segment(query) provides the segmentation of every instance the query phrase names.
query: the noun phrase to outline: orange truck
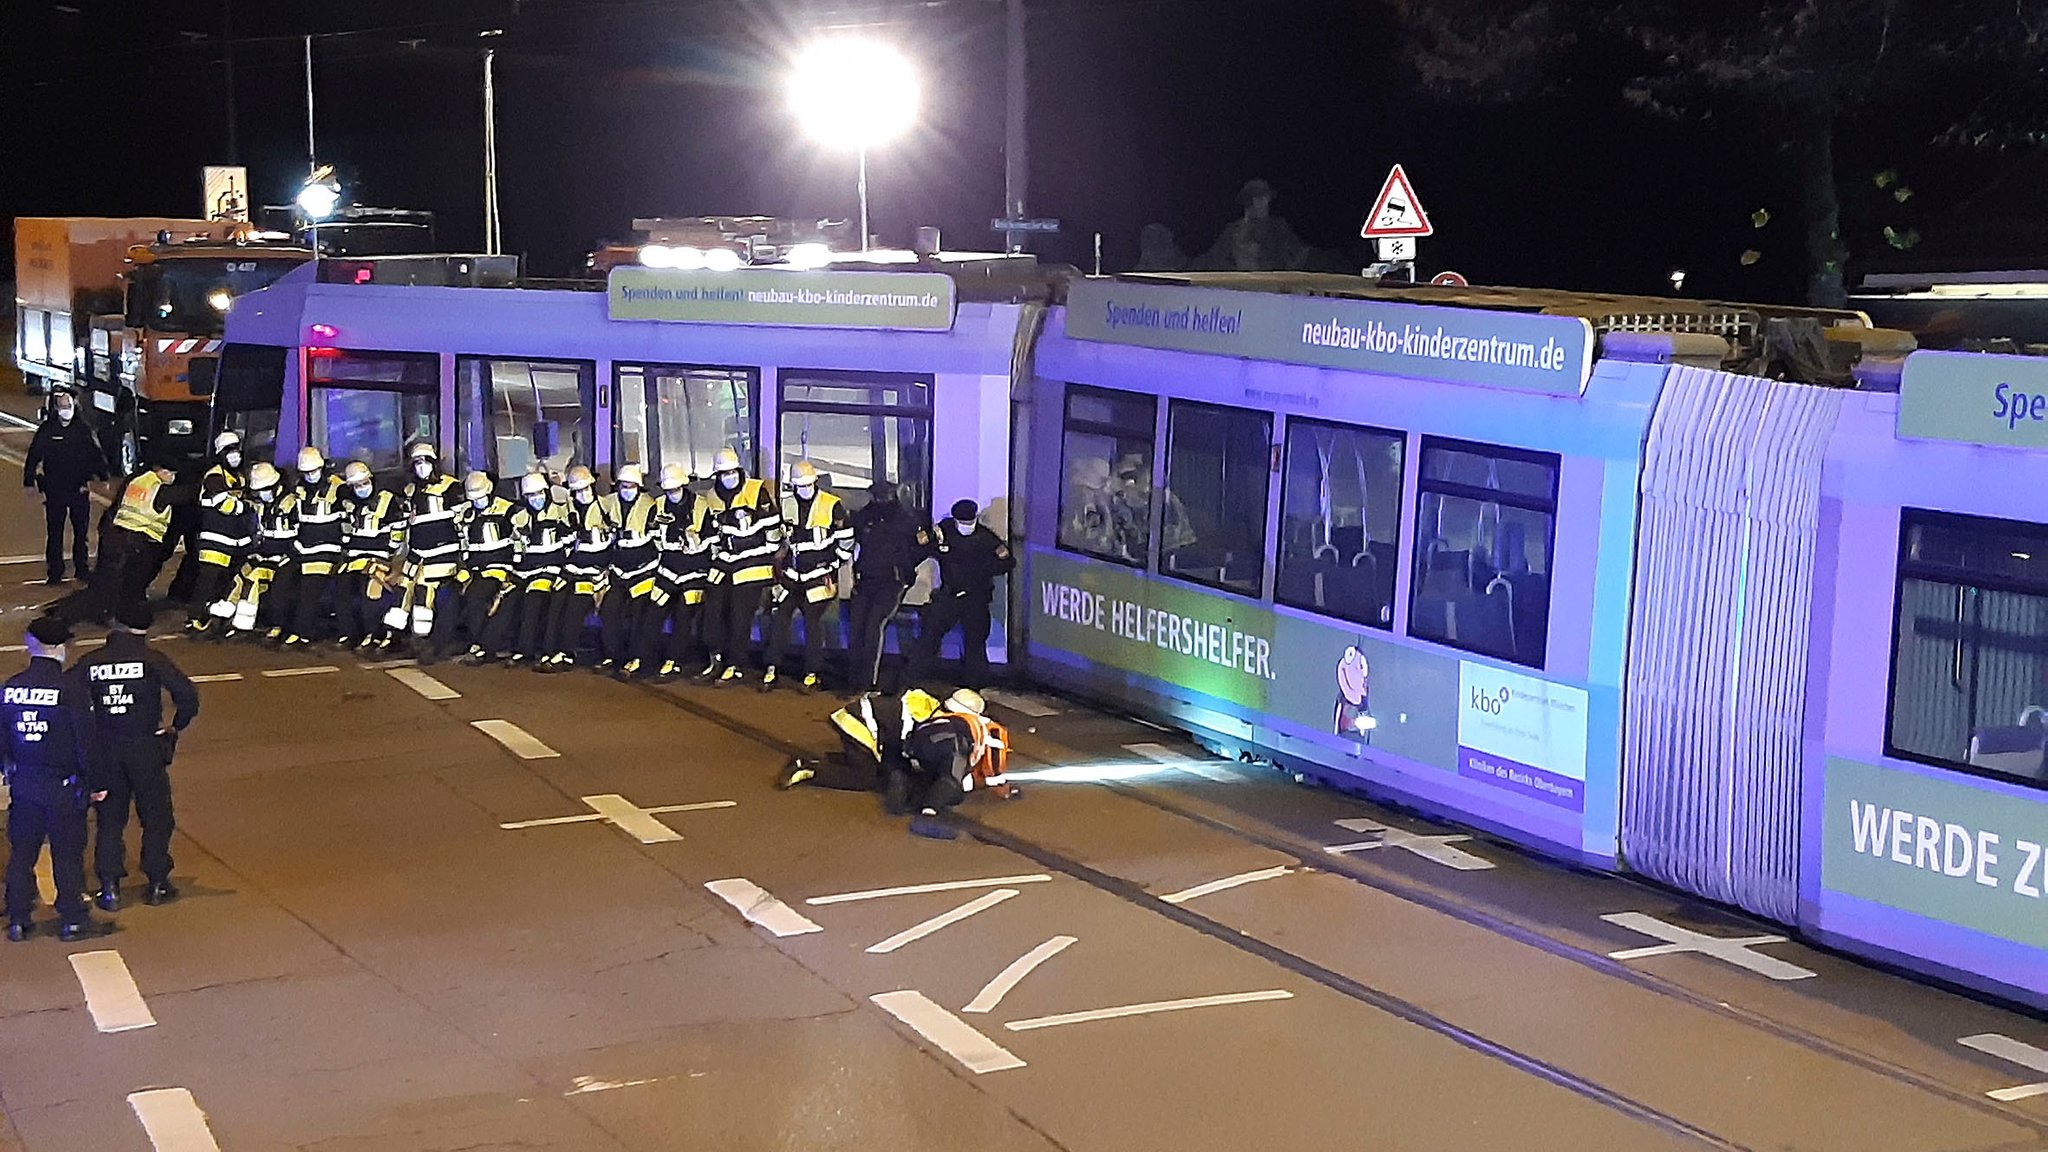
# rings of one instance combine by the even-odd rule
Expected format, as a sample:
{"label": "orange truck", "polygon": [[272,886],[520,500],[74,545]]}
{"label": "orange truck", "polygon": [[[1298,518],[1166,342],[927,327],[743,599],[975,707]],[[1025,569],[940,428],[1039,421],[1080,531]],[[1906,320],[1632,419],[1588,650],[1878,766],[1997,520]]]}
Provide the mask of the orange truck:
{"label": "orange truck", "polygon": [[31,390],[61,388],[78,394],[110,460],[125,473],[145,463],[176,468],[204,457],[225,316],[235,297],[266,285],[314,258],[311,251],[234,222],[151,218],[20,218],[15,221],[17,283],[15,361]]}

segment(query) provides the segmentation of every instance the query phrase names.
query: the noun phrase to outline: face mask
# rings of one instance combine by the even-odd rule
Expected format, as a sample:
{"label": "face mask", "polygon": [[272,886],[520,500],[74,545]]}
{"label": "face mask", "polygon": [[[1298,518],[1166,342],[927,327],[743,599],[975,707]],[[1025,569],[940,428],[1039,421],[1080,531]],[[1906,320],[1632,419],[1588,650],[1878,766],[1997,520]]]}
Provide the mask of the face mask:
{"label": "face mask", "polygon": [[580,505],[587,505],[591,503],[595,495],[594,490],[587,488],[576,490],[572,495],[573,499]]}
{"label": "face mask", "polygon": [[473,508],[480,511],[486,509],[491,499],[487,496],[472,498],[470,502]]}
{"label": "face mask", "polygon": [[259,500],[265,503],[272,502],[276,494],[276,489],[273,487],[264,489],[257,491],[257,496]]}
{"label": "face mask", "polygon": [[303,482],[308,486],[316,486],[321,482],[322,474],[319,470],[301,472]]}
{"label": "face mask", "polygon": [[434,462],[429,459],[422,459],[415,462],[413,466],[414,475],[421,480],[426,480],[432,476],[434,469]]}
{"label": "face mask", "polygon": [[807,501],[813,499],[817,491],[816,485],[797,485],[794,490],[798,498]]}
{"label": "face mask", "polygon": [[355,487],[351,490],[357,498],[366,500],[370,498],[374,490],[374,485],[366,483]]}
{"label": "face mask", "polygon": [[740,485],[740,473],[736,471],[718,473],[718,482],[721,487],[728,490],[735,489]]}
{"label": "face mask", "polygon": [[547,502],[547,496],[544,494],[534,494],[526,497],[526,503],[529,508],[534,511],[541,511],[545,506]]}
{"label": "face mask", "polygon": [[56,407],[55,412],[56,418],[60,424],[67,424],[71,422],[75,414],[75,409],[71,406],[67,405]]}
{"label": "face mask", "polygon": [[680,505],[683,502],[687,489],[675,489],[664,493],[667,499],[670,504]]}
{"label": "face mask", "polygon": [[640,496],[641,490],[638,486],[627,484],[618,486],[617,492],[621,502],[629,504],[635,502]]}
{"label": "face mask", "polygon": [[230,450],[224,454],[223,461],[228,468],[240,468],[242,461],[242,453],[238,450]]}
{"label": "face mask", "polygon": [[969,521],[955,520],[954,523],[959,533],[965,535],[972,533],[977,525],[977,521]]}

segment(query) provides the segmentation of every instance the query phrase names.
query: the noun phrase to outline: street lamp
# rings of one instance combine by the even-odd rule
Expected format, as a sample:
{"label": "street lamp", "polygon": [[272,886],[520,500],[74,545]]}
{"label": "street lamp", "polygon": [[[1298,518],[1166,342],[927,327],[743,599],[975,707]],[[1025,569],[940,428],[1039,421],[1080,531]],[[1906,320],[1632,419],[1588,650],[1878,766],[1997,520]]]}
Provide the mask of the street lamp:
{"label": "street lamp", "polygon": [[332,216],[337,209],[342,193],[332,165],[322,165],[315,169],[302,186],[295,198],[295,204],[311,224],[311,240],[314,251],[318,252],[317,230],[319,222]]}
{"label": "street lamp", "polygon": [[797,57],[789,82],[791,106],[804,129],[814,140],[829,147],[855,149],[859,159],[860,240],[862,252],[870,246],[866,157],[870,147],[891,141],[912,126],[918,113],[920,86],[914,67],[904,55],[889,45],[860,39],[838,38],[817,42]]}

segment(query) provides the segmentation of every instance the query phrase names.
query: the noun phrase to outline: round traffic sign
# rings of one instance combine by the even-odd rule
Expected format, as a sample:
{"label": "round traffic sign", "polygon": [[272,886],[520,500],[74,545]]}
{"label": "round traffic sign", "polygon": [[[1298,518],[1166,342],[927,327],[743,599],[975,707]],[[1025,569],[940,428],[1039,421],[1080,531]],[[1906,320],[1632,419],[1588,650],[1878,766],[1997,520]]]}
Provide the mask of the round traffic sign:
{"label": "round traffic sign", "polygon": [[1467,279],[1461,274],[1454,271],[1446,271],[1436,274],[1429,283],[1439,286],[1445,286],[1464,287],[1469,286]]}

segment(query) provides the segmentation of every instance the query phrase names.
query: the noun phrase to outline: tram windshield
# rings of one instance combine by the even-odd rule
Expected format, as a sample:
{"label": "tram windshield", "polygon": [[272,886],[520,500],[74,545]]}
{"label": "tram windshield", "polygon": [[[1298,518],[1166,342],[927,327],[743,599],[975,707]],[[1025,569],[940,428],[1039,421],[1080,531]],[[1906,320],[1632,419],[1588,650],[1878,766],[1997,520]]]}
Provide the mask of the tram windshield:
{"label": "tram windshield", "polygon": [[438,442],[439,357],[431,353],[363,352],[319,348],[308,356],[308,430],[310,443],[335,461],[360,460],[379,474],[396,477],[402,472],[404,447],[415,440]]}

